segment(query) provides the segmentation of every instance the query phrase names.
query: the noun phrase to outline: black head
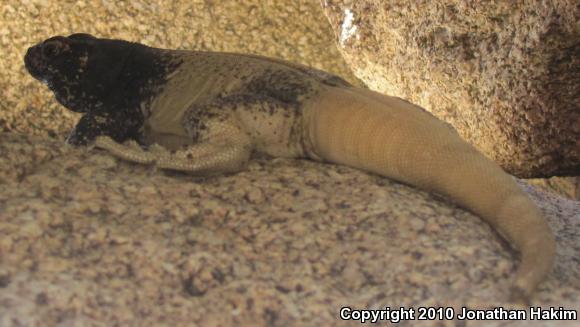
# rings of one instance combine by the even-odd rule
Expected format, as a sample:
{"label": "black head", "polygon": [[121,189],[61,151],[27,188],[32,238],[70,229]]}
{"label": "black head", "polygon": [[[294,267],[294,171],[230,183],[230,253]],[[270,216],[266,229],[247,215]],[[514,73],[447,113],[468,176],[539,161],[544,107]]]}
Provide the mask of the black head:
{"label": "black head", "polygon": [[24,58],[25,66],[29,73],[35,78],[47,84],[54,93],[57,100],[68,109],[78,112],[89,112],[99,111],[106,101],[120,86],[119,84],[124,67],[133,50],[141,45],[120,40],[100,39],[90,35],[78,33],[67,37],[61,36],[54,36],[29,48]]}
{"label": "black head", "polygon": [[90,143],[97,135],[109,135],[119,142],[130,138],[137,139],[144,120],[142,109],[157,93],[166,80],[166,76],[179,67],[181,60],[170,51],[148,47],[141,44],[119,40],[99,38],[81,33],[68,36],[54,36],[29,48],[24,59],[26,68],[33,77],[47,84],[54,94],[57,101],[70,110],[84,114],[68,139],[68,143],[80,145]]}

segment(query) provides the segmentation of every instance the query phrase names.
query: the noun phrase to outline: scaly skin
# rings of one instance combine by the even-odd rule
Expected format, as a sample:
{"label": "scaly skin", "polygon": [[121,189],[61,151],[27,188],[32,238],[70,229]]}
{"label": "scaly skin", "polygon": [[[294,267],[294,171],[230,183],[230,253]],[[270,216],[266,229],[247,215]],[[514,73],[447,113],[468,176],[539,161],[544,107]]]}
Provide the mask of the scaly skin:
{"label": "scaly skin", "polygon": [[514,303],[528,303],[532,292],[551,270],[555,253],[554,236],[538,209],[503,170],[461,139],[454,130],[419,107],[397,98],[354,87],[338,77],[321,71],[279,60],[250,55],[164,50],[118,40],[98,39],[88,35],[77,34],[67,37],[53,37],[30,48],[25,58],[26,67],[34,77],[47,83],[63,106],[85,114],[66,142],[76,145],[94,144],[125,160],[201,175],[211,175],[242,170],[254,151],[279,157],[304,158],[351,166],[444,195],[484,219],[511,242],[521,255],[521,262],[516,276],[511,299]]}

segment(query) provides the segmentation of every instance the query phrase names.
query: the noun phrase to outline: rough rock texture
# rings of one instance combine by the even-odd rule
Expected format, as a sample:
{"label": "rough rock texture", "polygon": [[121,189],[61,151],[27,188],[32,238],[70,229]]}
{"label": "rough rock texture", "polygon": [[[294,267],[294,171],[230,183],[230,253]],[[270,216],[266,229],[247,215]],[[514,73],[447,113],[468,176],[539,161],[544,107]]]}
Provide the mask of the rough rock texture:
{"label": "rough rock texture", "polygon": [[525,181],[530,184],[539,187],[543,189],[568,198],[580,201],[580,177],[570,177],[566,178],[560,177],[554,177],[546,179],[530,179]]}
{"label": "rough rock texture", "polygon": [[[321,326],[340,325],[338,317],[340,307],[371,308],[429,305],[463,305],[474,301],[493,302],[504,299],[516,265],[516,256],[496,234],[477,217],[425,192],[350,168],[297,160],[258,160],[252,162],[246,172],[202,180],[181,174],[157,172],[147,167],[118,161],[102,151],[64,148],[60,142],[39,137],[0,133],[0,187],[0,326],[161,326]],[[546,215],[557,236],[558,254],[554,271],[536,295],[534,304],[580,310],[580,203],[556,197],[525,187]],[[485,326],[512,325],[506,322],[492,321]],[[548,322],[553,326],[566,326],[569,322]],[[425,322],[432,326],[441,322]]]}
{"label": "rough rock texture", "polygon": [[440,118],[449,122],[468,140],[510,172],[521,177],[547,177],[557,175],[580,175],[580,57],[580,6],[573,0],[541,1],[441,1],[321,0],[345,57],[355,73],[372,89],[388,94],[405,98],[426,108]]}
{"label": "rough rock texture", "polygon": [[121,38],[141,42],[158,47],[188,49],[254,53],[278,57],[332,71],[356,82],[336,48],[331,30],[318,3],[311,0],[285,1],[269,0],[256,0],[242,1],[232,0],[218,1],[185,0],[89,1],[10,0],[0,2],[0,46],[3,50],[0,62],[0,131],[14,131],[46,135],[60,135],[68,132],[77,116],[60,108],[47,88],[27,75],[23,66],[23,57],[28,47],[52,35],[76,32],[88,32],[99,36]]}
{"label": "rough rock texture", "polygon": [[[0,3],[0,45],[4,50],[0,66],[0,130],[26,132],[27,136],[0,132],[0,326],[218,326],[281,326],[338,325],[339,307],[370,308],[428,305],[461,305],[479,298],[483,301],[504,299],[516,265],[515,254],[480,219],[432,195],[352,169],[296,160],[260,160],[251,163],[248,172],[208,179],[153,171],[149,168],[120,162],[101,151],[63,147],[62,142],[45,136],[66,134],[75,117],[56,105],[47,89],[25,74],[21,61],[26,47],[48,35],[79,31],[131,39],[162,47],[252,52],[282,57],[346,75],[347,69],[340,62],[318,4],[314,1],[192,1],[64,1],[25,0]],[[545,213],[558,237],[558,256],[554,273],[537,293],[536,304],[580,309],[580,244],[580,204],[528,189]],[[507,324],[493,321],[488,326]]]}

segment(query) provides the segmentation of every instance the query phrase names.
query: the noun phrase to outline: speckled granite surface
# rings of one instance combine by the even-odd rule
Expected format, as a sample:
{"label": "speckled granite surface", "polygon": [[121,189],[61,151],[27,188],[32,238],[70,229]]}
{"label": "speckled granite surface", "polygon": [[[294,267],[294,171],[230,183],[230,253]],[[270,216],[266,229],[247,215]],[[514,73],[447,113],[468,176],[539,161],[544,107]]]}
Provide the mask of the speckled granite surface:
{"label": "speckled granite surface", "polygon": [[401,97],[421,106],[452,125],[460,135],[509,172],[521,177],[537,178],[580,175],[580,59],[580,8],[578,0],[480,1],[448,0],[417,1],[397,0],[323,0],[321,2],[339,40],[340,50],[354,72],[369,88],[389,95]]}
{"label": "speckled granite surface", "polygon": [[576,177],[555,177],[547,179],[529,179],[525,181],[536,187],[540,187],[544,190],[575,200],[580,201],[580,176]]}
{"label": "speckled granite surface", "polygon": [[[0,133],[0,326],[119,326],[188,325],[210,326],[247,325],[294,326],[339,325],[339,307],[369,308],[468,303],[475,299],[494,302],[505,298],[516,261],[513,252],[478,218],[434,196],[354,169],[296,160],[254,160],[244,173],[200,180],[183,174],[156,172],[150,168],[121,162],[100,151],[64,148],[60,142],[35,137]],[[541,287],[533,304],[580,309],[580,203],[528,189],[532,197],[540,204],[557,236],[558,254],[554,273]]]}

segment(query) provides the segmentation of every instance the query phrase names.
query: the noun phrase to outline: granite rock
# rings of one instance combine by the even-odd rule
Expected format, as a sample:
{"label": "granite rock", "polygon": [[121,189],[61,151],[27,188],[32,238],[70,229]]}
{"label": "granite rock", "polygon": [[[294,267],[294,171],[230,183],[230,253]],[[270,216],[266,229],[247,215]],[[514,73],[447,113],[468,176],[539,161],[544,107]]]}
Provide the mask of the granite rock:
{"label": "granite rock", "polygon": [[530,184],[541,188],[544,190],[575,200],[580,201],[580,177],[551,177],[553,178],[541,179],[529,179],[525,181]]}
{"label": "granite rock", "polygon": [[320,0],[333,28],[342,53],[354,72],[369,88],[389,95],[403,97],[423,107],[454,126],[462,136],[511,173],[522,177],[580,176],[580,62],[580,8],[574,0],[540,1],[442,1]]}
{"label": "granite rock", "polygon": [[[495,304],[505,299],[517,262],[517,255],[480,219],[441,198],[383,178],[346,167],[299,160],[261,158],[251,162],[246,172],[206,179],[154,170],[150,167],[120,161],[99,150],[64,148],[60,142],[41,137],[0,133],[0,201],[0,326],[86,326],[90,325],[153,326],[161,325],[184,326],[303,326],[340,325],[339,311],[344,305],[357,309],[429,305],[460,306],[478,301]],[[557,236],[558,252],[554,271],[540,287],[532,304],[580,310],[580,202],[552,196],[521,184],[535,202],[539,204]],[[517,323],[496,321],[489,324],[503,326]],[[568,322],[554,322],[553,326],[565,326]],[[436,321],[425,325],[441,325]]]}

